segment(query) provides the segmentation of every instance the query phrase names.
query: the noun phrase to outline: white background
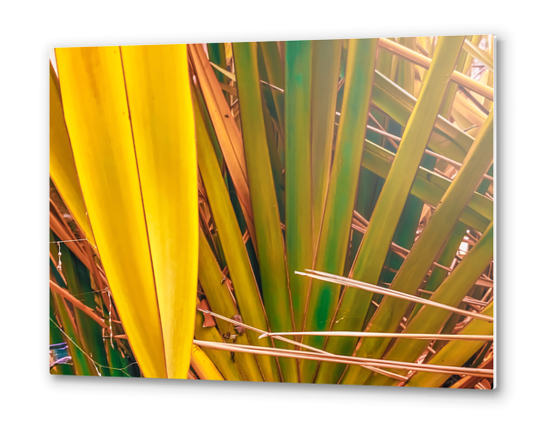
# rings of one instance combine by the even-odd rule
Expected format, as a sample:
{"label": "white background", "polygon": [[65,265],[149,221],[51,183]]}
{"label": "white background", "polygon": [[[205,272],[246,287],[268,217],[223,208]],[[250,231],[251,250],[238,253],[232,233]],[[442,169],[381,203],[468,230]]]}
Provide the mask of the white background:
{"label": "white background", "polygon": [[[540,126],[542,120],[541,95],[540,11],[535,1],[390,1],[254,1],[179,1],[175,2],[94,0],[86,3],[74,1],[3,2],[1,11],[0,122],[1,222],[1,303],[0,421],[7,423],[30,422],[188,422],[296,422],[429,422],[440,423],[473,422],[540,422],[540,309],[535,302],[541,300],[540,255],[540,191],[542,164]],[[52,377],[48,375],[48,52],[51,47],[101,45],[373,37],[386,36],[459,35],[495,33],[498,38],[498,136],[498,173],[499,367],[498,389],[493,391],[471,391],[235,383]]]}

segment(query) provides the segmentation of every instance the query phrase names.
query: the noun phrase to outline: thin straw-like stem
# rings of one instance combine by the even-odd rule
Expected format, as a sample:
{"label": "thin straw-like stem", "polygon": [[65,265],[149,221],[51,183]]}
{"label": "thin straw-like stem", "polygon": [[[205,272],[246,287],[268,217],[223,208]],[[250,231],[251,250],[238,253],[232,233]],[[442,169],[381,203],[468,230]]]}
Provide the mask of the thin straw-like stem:
{"label": "thin straw-like stem", "polygon": [[[235,325],[257,332],[261,334],[260,338],[271,334],[265,331],[245,324],[235,320],[230,319],[221,315],[205,309],[198,308],[198,312],[199,311],[205,314],[209,314],[215,317],[231,323]],[[337,356],[330,353],[299,342],[294,341],[287,338],[282,337],[279,335],[273,335],[272,338],[283,341],[308,350],[330,356]],[[396,379],[401,380],[405,380],[404,376],[370,366],[366,366],[364,367],[370,370],[387,376]]]}
{"label": "thin straw-like stem", "polygon": [[472,375],[492,378],[493,374],[493,370],[467,368],[463,367],[423,364],[375,359],[352,357],[337,355],[325,355],[318,353],[294,351],[274,348],[269,348],[247,345],[238,345],[226,343],[212,342],[194,340],[193,343],[199,346],[215,349],[237,352],[241,352],[273,356],[296,358],[354,365],[366,365],[408,370],[414,370],[420,372],[431,372],[458,375]]}
{"label": "thin straw-like stem", "polygon": [[296,271],[296,274],[303,275],[309,277],[342,285],[361,289],[380,294],[386,295],[397,298],[439,308],[448,310],[457,313],[461,315],[492,322],[494,321],[493,317],[481,314],[470,312],[464,310],[440,303],[401,292],[354,280],[318,271],[310,270],[305,270],[309,272],[302,272]]}
{"label": "thin straw-like stem", "polygon": [[430,340],[476,340],[493,341],[493,335],[479,335],[457,334],[447,334],[395,333],[362,332],[348,331],[305,331],[303,332],[282,332],[266,333],[261,335],[260,338],[266,337],[287,336],[300,336],[304,335],[319,336],[331,336],[354,337],[378,337],[401,338],[411,339]]}

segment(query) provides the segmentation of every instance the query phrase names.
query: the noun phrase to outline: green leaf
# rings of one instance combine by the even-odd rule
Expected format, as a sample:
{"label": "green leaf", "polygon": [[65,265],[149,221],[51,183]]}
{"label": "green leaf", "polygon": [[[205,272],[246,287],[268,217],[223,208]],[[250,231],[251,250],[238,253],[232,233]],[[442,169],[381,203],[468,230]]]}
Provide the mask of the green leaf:
{"label": "green leaf", "polygon": [[[207,240],[204,236],[200,226],[198,266],[198,277],[207,299],[211,307],[212,311],[231,319],[239,313],[238,309],[227,286],[224,281],[225,277],[222,272]],[[254,355],[239,352],[236,356],[236,363],[239,369],[248,381],[264,381]],[[223,320],[217,320],[217,324],[221,334],[231,333],[231,325]],[[237,341],[241,344],[250,344],[246,332],[237,336]],[[227,341],[232,342],[229,338]]]}
{"label": "green leaf", "polygon": [[[64,336],[60,330],[60,325],[57,318],[55,314],[55,301],[53,297],[53,293],[50,291],[50,298],[49,302],[50,308],[50,316],[49,336],[50,344],[52,345],[61,343],[66,342]],[[72,364],[59,364],[50,369],[50,373],[54,375],[74,375],[75,373],[74,368]],[[68,345],[68,352],[71,352],[72,348],[70,349]]]}
{"label": "green leaf", "polygon": [[[455,226],[446,244],[443,249],[437,262],[446,267],[450,267],[464,238],[468,227],[459,221]],[[433,292],[437,290],[448,275],[448,270],[438,267],[434,267],[428,280],[423,290]],[[423,306],[421,304],[416,304],[411,315],[411,320]],[[419,295],[424,298],[430,298],[430,294],[423,292]]]}
{"label": "green leaf", "polygon": [[304,269],[312,265],[313,255],[312,189],[311,156],[311,78],[312,46],[310,41],[287,41],[285,51],[285,172],[286,196],[286,250],[289,280],[292,297],[292,304],[296,328],[302,323],[308,287],[304,279],[296,275],[294,271]]}
{"label": "green leaf", "polygon": [[[489,264],[493,258],[493,223],[482,237],[430,298],[430,300],[452,306],[457,307]],[[404,332],[418,334],[422,333],[431,334],[439,331],[452,314],[447,310],[424,306],[408,324]],[[423,352],[431,341],[402,339],[397,341],[386,355],[385,359],[399,361],[414,362]],[[373,385],[389,385],[395,382],[380,375],[374,375],[366,384]],[[406,374],[404,371],[399,373]]]}
{"label": "green leaf", "polygon": [[[473,194],[493,158],[493,113],[491,113],[477,137],[465,160],[464,164],[447,191],[440,204],[433,215],[396,276],[391,287],[395,290],[411,294],[416,292],[449,236],[457,219]],[[394,332],[410,304],[405,301],[386,297],[381,303],[368,328],[369,331]],[[365,339],[355,355],[362,356],[369,355],[375,358],[381,357],[390,340],[373,340]],[[349,368],[343,380],[344,384],[363,384],[370,375],[362,370]],[[371,299],[365,296],[365,302],[369,303]],[[439,51],[437,46],[435,62],[438,56]],[[363,278],[357,277],[361,281],[370,282]]]}
{"label": "green leaf", "polygon": [[[451,341],[444,346],[428,363],[434,365],[461,366],[486,343],[482,341],[467,341],[457,340]],[[449,374],[427,373],[417,372],[409,381],[405,386],[412,387],[440,387],[450,376]],[[480,320],[473,320],[462,329],[458,334],[493,335],[493,323]],[[493,317],[493,301],[480,313]]]}
{"label": "green leaf", "polygon": [[[462,37],[443,37],[439,43],[436,56],[425,80],[420,97],[406,126],[399,149],[374,210],[352,271],[353,278],[371,284],[377,283],[402,211],[415,178],[435,121],[440,103],[444,95],[447,83],[463,41]],[[372,296],[365,292],[346,288],[342,297],[342,301],[334,320],[333,331],[359,331],[364,321]],[[333,340],[334,346],[327,346],[330,353],[351,354],[356,344],[356,340]],[[359,367],[352,368],[357,372],[361,371]],[[322,270],[316,266],[316,270]]]}
{"label": "green leaf", "polygon": [[[314,228],[313,237],[313,242],[316,246],[321,227],[330,175],[333,139],[336,113],[336,103],[342,45],[342,40],[322,40],[313,42],[311,97],[311,141],[313,224]],[[301,323],[297,323],[296,327],[301,328]]]}
{"label": "green leaf", "polygon": [[[50,321],[54,326],[56,324],[58,329],[62,332],[64,340],[68,346],[69,352],[73,362],[73,369],[76,375],[94,376],[98,375],[96,369],[83,352],[81,348],[82,344],[74,321],[66,302],[60,295],[51,292],[56,318]],[[56,281],[61,280],[52,263],[51,268],[55,277]]]}
{"label": "green leaf", "polygon": [[[227,69],[226,56],[224,43],[207,43],[207,48],[210,62],[214,63],[223,69]],[[225,75],[217,70],[214,70],[218,80],[222,83],[227,84],[228,81]]]}
{"label": "green leaf", "polygon": [[[68,285],[68,289],[71,294],[91,309],[96,310],[96,304],[95,300],[94,289],[91,285],[90,279],[89,270],[80,263],[66,245],[66,243],[60,243],[61,249],[62,272]],[[97,363],[107,366],[108,360],[103,340],[102,327],[87,315],[77,308],[73,308],[75,321],[79,335],[82,349],[94,359]],[[109,376],[110,374],[108,367],[99,370],[103,376]],[[58,251],[57,244],[51,244],[51,251]]]}
{"label": "green leaf", "polygon": [[[406,126],[410,116],[414,108],[417,103],[417,99],[385,77],[377,71],[375,74],[375,84],[373,91],[372,102],[402,126]],[[435,127],[429,140],[428,147],[435,152],[447,157],[458,162],[462,162],[473,141],[473,137],[463,131],[439,115],[434,124]]]}
{"label": "green leaf", "polygon": [[[263,293],[263,299],[272,331],[293,331],[293,321],[291,304],[280,219],[267,144],[257,63],[257,43],[234,43],[233,46],[237,78],[241,120],[251,197],[251,201],[255,226]],[[281,358],[280,362],[284,380],[288,382],[298,382],[298,376],[296,360]],[[277,347],[290,349],[291,345],[281,342],[276,342]]]}
{"label": "green leaf", "polygon": [[[265,312],[248,256],[229,196],[222,177],[210,138],[203,120],[201,109],[198,105],[195,109],[196,133],[198,152],[198,164],[218,232],[223,248],[242,318],[244,323],[263,330],[268,328]],[[280,381],[277,365],[274,358],[260,356],[258,359],[265,381]],[[249,339],[252,345],[270,347],[270,342],[249,333]]]}
{"label": "green leaf", "polygon": [[[267,82],[278,88],[284,88],[284,75],[283,62],[281,60],[277,42],[263,42],[258,43],[261,49],[266,68],[266,73],[269,80]],[[284,137],[284,95],[275,89],[270,89],[271,96],[273,98],[278,121],[278,128],[282,138]]]}
{"label": "green leaf", "polygon": [[[349,43],[345,81],[345,95],[333,161],[322,226],[318,242],[314,269],[336,274],[342,273],[346,256],[357,187],[352,181],[352,175],[357,176],[360,168],[363,149],[363,142],[367,124],[377,47],[377,41],[373,39],[350,40]],[[313,280],[307,307],[307,318],[304,331],[328,330],[338,301],[339,286]],[[313,361],[303,361],[301,369],[302,381],[312,382],[318,364]],[[323,346],[324,341],[323,337],[306,337],[303,343],[319,348]],[[307,267],[295,269],[302,272]],[[307,285],[307,280],[301,282]]]}
{"label": "green leaf", "polygon": [[243,144],[240,132],[232,115],[230,108],[223,95],[221,87],[201,45],[189,45],[188,48],[199,88],[206,105],[206,109],[211,120],[216,137],[220,145],[225,162],[227,166],[238,197],[250,236],[255,240],[255,234],[251,206]]}

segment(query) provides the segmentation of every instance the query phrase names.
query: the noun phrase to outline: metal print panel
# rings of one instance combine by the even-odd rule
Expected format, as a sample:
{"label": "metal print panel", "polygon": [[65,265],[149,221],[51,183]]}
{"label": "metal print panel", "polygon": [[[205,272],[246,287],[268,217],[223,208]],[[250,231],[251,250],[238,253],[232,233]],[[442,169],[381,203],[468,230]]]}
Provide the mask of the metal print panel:
{"label": "metal print panel", "polygon": [[494,272],[493,257],[494,37],[489,35],[75,48],[56,48],[50,59],[50,373],[76,375],[301,383],[490,389],[494,387]]}

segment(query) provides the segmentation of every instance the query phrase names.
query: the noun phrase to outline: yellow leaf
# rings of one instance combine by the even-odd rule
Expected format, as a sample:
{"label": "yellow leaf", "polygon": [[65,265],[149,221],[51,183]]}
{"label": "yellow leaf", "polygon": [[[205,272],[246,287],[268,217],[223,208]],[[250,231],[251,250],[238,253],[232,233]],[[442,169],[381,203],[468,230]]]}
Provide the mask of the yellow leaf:
{"label": "yellow leaf", "polygon": [[197,276],[197,195],[195,135],[185,45],[120,48],[116,47],[56,49],[64,110],[77,170],[95,239],[126,333],[143,374],[147,377],[187,378],[194,328]]}
{"label": "yellow leaf", "polygon": [[210,359],[200,347],[194,344],[192,347],[192,359],[191,363],[193,367],[200,379],[207,380],[225,380],[221,374],[214,364]]}
{"label": "yellow leaf", "polygon": [[90,243],[95,245],[95,241],[86,214],[86,207],[84,203],[79,184],[79,180],[76,171],[69,139],[64,120],[57,77],[51,65],[50,66],[50,175],[65,204]]}
{"label": "yellow leaf", "polygon": [[134,46],[121,48],[135,146],[147,225],[161,318],[168,378],[186,378],[189,366],[195,319],[198,260],[198,205],[195,130],[188,70],[186,45],[165,45],[161,46]]}

